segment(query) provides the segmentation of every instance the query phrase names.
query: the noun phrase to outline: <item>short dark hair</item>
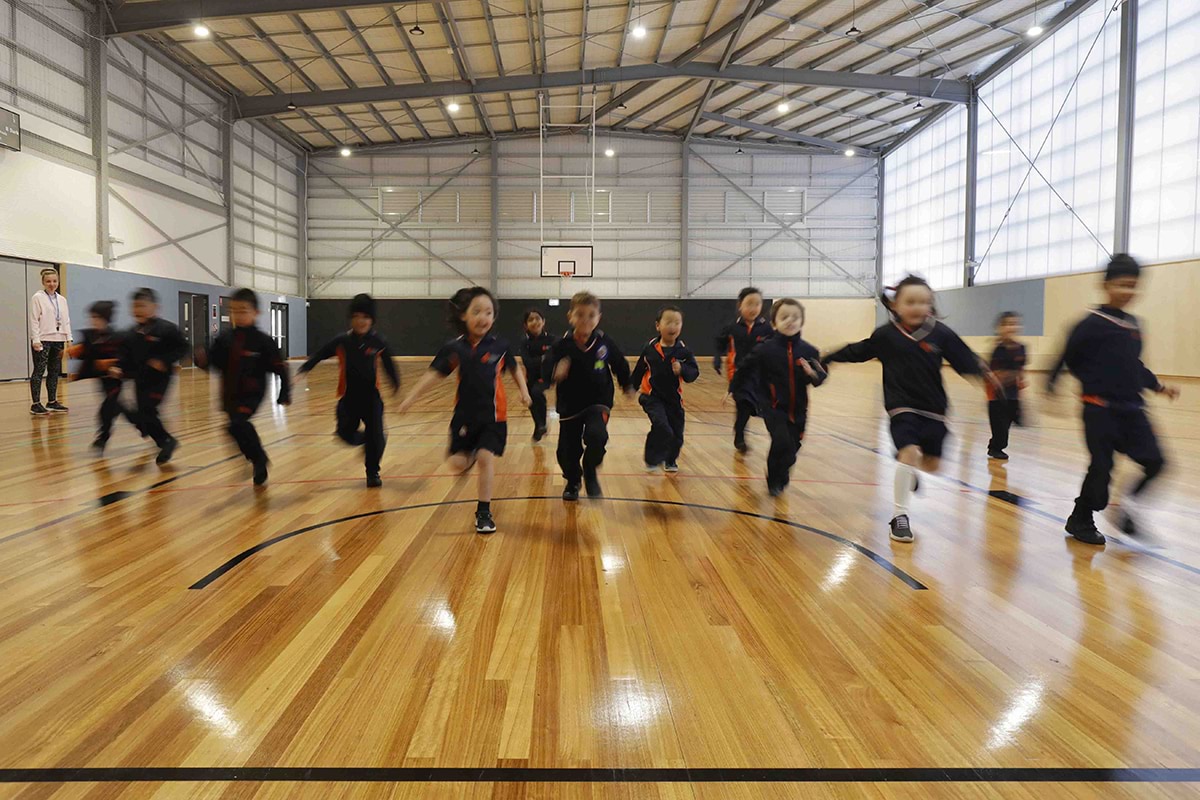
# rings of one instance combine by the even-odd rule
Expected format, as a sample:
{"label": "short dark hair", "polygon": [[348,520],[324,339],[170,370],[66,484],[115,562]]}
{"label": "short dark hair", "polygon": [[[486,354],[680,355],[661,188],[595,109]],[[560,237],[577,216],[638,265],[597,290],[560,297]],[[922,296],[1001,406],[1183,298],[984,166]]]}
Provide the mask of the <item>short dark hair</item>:
{"label": "short dark hair", "polygon": [[659,308],[656,315],[656,322],[661,321],[661,320],[665,312],[674,312],[679,313],[682,318],[683,313],[679,305],[669,304]]}
{"label": "short dark hair", "polygon": [[452,296],[448,303],[449,314],[448,318],[451,325],[461,334],[467,334],[467,326],[462,318],[475,298],[485,296],[492,302],[495,319],[499,316],[498,302],[488,289],[480,286],[473,286],[461,289]]}
{"label": "short dark hair", "polygon": [[87,311],[89,315],[93,315],[101,318],[107,323],[111,323],[117,305],[111,301],[96,301],[88,306]]}
{"label": "short dark hair", "polygon": [[529,320],[532,316],[537,316],[545,321],[545,317],[539,309],[535,308],[529,308],[524,312],[523,323],[527,324]]}
{"label": "short dark hair", "polygon": [[763,293],[759,288],[752,286],[748,286],[739,291],[737,298],[739,307],[744,300],[744,299],[750,295],[757,294],[761,297]]}
{"label": "short dark hair", "polygon": [[774,301],[770,310],[770,320],[773,326],[778,314],[784,306],[794,306],[800,309],[802,324],[804,324],[806,317],[806,312],[802,303],[794,298],[786,297]]}
{"label": "short dark hair", "polygon": [[132,297],[133,301],[144,301],[156,304],[159,302],[157,293],[152,289],[148,287],[142,287],[134,290]]}
{"label": "short dark hair", "polygon": [[601,307],[601,301],[596,295],[588,291],[581,291],[574,294],[571,299],[569,307],[569,313],[582,306],[594,306],[599,310]]}
{"label": "short dark hair", "polygon": [[259,303],[257,295],[253,290],[246,288],[242,288],[235,291],[231,297],[231,302],[242,302],[250,304],[256,311],[259,309]]}
{"label": "short dark hair", "polygon": [[1020,319],[1022,316],[1018,311],[1002,311],[996,319],[995,325],[998,327],[1002,324],[1011,319]]}

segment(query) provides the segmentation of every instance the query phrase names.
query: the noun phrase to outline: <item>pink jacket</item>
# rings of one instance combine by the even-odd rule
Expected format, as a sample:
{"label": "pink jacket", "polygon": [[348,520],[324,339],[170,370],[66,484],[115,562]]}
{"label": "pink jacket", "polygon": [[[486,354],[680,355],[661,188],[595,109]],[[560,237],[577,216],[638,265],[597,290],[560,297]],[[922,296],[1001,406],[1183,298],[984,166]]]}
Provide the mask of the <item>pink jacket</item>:
{"label": "pink jacket", "polygon": [[67,299],[56,292],[57,312],[54,303],[43,289],[31,296],[29,319],[31,344],[38,344],[44,341],[53,342],[65,342],[73,340]]}

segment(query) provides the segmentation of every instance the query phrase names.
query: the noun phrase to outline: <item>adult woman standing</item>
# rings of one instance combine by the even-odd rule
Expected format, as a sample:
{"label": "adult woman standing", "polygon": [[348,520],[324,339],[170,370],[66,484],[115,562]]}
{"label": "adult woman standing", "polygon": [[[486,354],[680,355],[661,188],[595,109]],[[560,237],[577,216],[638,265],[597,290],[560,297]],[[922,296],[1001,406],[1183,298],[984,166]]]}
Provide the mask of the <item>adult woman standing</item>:
{"label": "adult woman standing", "polygon": [[[30,410],[32,414],[41,415],[51,412],[68,412],[67,408],[56,400],[64,348],[72,338],[68,305],[65,298],[58,293],[59,275],[56,269],[48,268],[41,271],[42,290],[35,293],[30,299],[30,334],[34,364],[30,382],[32,404]],[[49,403],[45,407],[40,403],[43,374],[45,378]]]}

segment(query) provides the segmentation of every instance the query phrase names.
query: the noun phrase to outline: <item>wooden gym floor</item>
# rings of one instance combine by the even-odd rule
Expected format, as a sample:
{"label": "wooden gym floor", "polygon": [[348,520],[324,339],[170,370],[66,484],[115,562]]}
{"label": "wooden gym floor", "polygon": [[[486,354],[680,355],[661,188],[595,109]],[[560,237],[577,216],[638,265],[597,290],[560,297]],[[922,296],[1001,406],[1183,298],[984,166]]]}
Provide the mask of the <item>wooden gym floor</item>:
{"label": "wooden gym floor", "polygon": [[[183,445],[165,469],[123,421],[104,460],[89,453],[97,386],[69,386],[70,415],[30,418],[25,384],[0,388],[0,797],[319,798],[1195,797],[1200,789],[1200,530],[1194,500],[1200,486],[1200,384],[1190,383],[1174,407],[1154,401],[1153,414],[1171,462],[1152,513],[1153,539],[1092,548],[1064,538],[1061,528],[1086,462],[1074,403],[1027,400],[1034,427],[1016,431],[1007,467],[988,465],[982,390],[949,375],[957,415],[942,477],[925,480],[914,507],[915,545],[889,542],[892,463],[875,365],[836,367],[830,383],[815,392],[807,440],[786,497],[770,500],[762,480],[767,439],[755,419],[749,457],[734,456],[720,381],[709,371],[687,391],[689,433],[678,475],[645,475],[640,466],[645,417],[630,400],[614,410],[602,500],[563,504],[552,435],[534,446],[527,414],[513,409],[508,453],[499,464],[494,509],[501,531],[488,539],[472,532],[475,479],[450,476],[442,464],[453,386],[447,381],[406,417],[389,412],[383,489],[365,490],[360,453],[332,439],[334,368],[321,366],[289,410],[265,406],[256,421],[273,460],[270,486],[256,491],[215,410],[215,380],[185,370],[164,415]],[[404,363],[408,386],[424,366]]]}

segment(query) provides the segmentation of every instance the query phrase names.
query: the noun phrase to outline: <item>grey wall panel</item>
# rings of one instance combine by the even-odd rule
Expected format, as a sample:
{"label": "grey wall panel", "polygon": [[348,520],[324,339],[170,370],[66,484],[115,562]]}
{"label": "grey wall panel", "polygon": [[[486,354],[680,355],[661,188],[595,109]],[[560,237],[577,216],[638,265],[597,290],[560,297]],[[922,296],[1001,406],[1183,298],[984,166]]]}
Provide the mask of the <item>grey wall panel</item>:
{"label": "grey wall panel", "polygon": [[27,366],[30,348],[28,336],[28,298],[26,294],[25,261],[0,257],[0,335],[0,380],[28,379],[29,373]]}
{"label": "grey wall panel", "polygon": [[[1043,336],[1045,287],[1044,278],[975,286],[961,289],[941,290],[936,292],[935,299],[938,311],[944,322],[962,336],[984,336],[993,334],[996,319],[1003,311],[1015,311],[1024,317],[1024,334],[1031,336]],[[888,319],[881,303],[876,312],[877,323],[882,324]]]}

